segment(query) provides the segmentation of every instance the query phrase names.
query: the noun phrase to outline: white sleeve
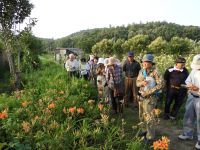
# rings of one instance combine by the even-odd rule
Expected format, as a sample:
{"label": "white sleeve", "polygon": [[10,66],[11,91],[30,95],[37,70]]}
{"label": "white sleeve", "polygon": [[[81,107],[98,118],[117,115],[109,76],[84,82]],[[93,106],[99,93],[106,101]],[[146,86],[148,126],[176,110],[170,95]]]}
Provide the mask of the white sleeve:
{"label": "white sleeve", "polygon": [[67,60],[65,64],[65,70],[66,68],[68,72],[70,68],[69,62]]}
{"label": "white sleeve", "polygon": [[186,85],[188,85],[192,84],[192,80],[193,72],[192,70],[191,72],[185,81]]}

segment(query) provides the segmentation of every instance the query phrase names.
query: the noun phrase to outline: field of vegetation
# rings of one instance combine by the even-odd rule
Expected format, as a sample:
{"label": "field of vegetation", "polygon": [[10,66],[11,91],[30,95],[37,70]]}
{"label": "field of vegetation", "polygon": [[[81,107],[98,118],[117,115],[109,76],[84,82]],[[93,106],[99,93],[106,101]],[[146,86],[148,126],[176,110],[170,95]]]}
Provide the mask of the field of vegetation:
{"label": "field of vegetation", "polygon": [[[23,82],[24,88],[23,90],[13,92],[11,95],[4,93],[0,95],[0,146],[5,148],[24,149],[105,149],[131,149],[129,150],[154,149],[148,144],[143,144],[140,139],[136,137],[136,135],[139,129],[131,128],[138,125],[138,112],[134,111],[129,108],[125,109],[124,117],[110,115],[109,110],[109,105],[97,100],[97,92],[93,85],[87,81],[81,79],[71,78],[67,76],[66,72],[61,66],[50,59],[49,55],[40,57],[43,66],[38,70],[25,74]],[[174,56],[166,55],[155,57],[156,66],[161,70],[162,74],[166,68],[174,64]],[[192,55],[187,57],[187,65],[188,69],[192,58]],[[182,118],[174,125],[181,124]],[[162,109],[162,102],[158,106]],[[164,136],[159,133],[159,137]]]}
{"label": "field of vegetation", "polygon": [[68,77],[62,67],[55,63],[50,61],[46,61],[43,59],[43,65],[41,69],[26,75],[25,77],[24,85],[25,85],[23,90],[14,92],[10,95],[5,94],[1,94],[0,99],[0,132],[1,136],[0,138],[1,146],[17,149],[87,149],[125,149],[136,144],[139,148],[141,145],[135,141],[128,141],[124,134],[124,125],[122,120],[110,118],[108,112],[108,106],[95,99],[97,99],[96,90],[90,83],[81,79],[72,79]]}

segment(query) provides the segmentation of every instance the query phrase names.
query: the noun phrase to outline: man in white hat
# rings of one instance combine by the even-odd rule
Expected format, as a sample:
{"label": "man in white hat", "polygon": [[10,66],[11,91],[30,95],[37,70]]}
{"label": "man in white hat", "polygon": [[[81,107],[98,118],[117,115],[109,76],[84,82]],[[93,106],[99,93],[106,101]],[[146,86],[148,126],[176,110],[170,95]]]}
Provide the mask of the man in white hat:
{"label": "man in white hat", "polygon": [[183,140],[193,139],[193,133],[195,122],[195,118],[197,121],[196,120],[197,130],[197,138],[198,140],[195,146],[196,149],[200,149],[200,54],[194,56],[191,65],[192,70],[185,82],[187,86],[189,92],[188,97],[186,104],[186,111],[184,116],[183,125],[183,133],[177,137],[180,139]]}

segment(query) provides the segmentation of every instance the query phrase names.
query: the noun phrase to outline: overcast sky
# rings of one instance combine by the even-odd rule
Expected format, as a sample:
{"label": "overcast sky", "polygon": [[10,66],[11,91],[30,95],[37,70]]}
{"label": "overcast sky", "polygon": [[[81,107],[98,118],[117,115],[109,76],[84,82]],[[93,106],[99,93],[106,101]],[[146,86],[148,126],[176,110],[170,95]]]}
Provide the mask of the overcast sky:
{"label": "overcast sky", "polygon": [[82,30],[96,28],[109,27],[109,25],[116,26],[127,25],[129,24],[142,22],[144,23],[154,21],[164,21],[176,23],[182,25],[191,25],[200,26],[200,0],[30,0],[34,5],[31,16],[38,19],[37,25],[33,29],[33,34],[38,37],[49,38],[53,38],[55,39],[63,37],[75,32]]}

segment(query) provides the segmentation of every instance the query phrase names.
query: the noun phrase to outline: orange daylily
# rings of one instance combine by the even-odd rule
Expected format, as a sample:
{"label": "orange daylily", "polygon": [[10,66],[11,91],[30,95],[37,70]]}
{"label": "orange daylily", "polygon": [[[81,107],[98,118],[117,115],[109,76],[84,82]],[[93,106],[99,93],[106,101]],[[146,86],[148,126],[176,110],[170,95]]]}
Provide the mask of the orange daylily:
{"label": "orange daylily", "polygon": [[74,114],[76,111],[76,107],[70,107],[69,110],[70,113]]}
{"label": "orange daylily", "polygon": [[170,140],[166,137],[163,136],[162,139],[157,141],[153,142],[153,146],[154,150],[168,150],[169,146],[169,144]]}
{"label": "orange daylily", "polygon": [[77,108],[77,112],[81,114],[85,113],[84,112],[84,109],[82,108]]}
{"label": "orange daylily", "polygon": [[160,109],[153,109],[154,114],[157,116],[160,116],[158,115],[162,112],[161,111]]}
{"label": "orange daylily", "polygon": [[102,111],[104,106],[103,104],[98,104],[98,107],[100,111]]}
{"label": "orange daylily", "polygon": [[23,121],[22,126],[23,129],[25,133],[29,132],[30,128],[31,127],[29,122]]}
{"label": "orange daylily", "polygon": [[49,107],[47,108],[51,109],[55,108],[55,105],[53,102],[47,106]]}
{"label": "orange daylily", "polygon": [[27,107],[28,103],[27,101],[23,101],[21,104],[23,107]]}
{"label": "orange daylily", "polygon": [[4,119],[8,118],[7,110],[3,110],[5,111],[0,112],[0,119]]}

